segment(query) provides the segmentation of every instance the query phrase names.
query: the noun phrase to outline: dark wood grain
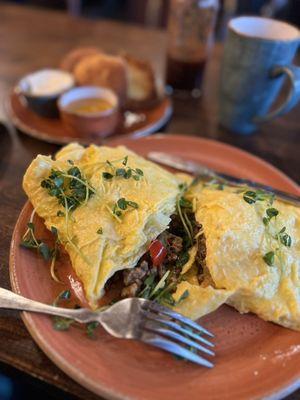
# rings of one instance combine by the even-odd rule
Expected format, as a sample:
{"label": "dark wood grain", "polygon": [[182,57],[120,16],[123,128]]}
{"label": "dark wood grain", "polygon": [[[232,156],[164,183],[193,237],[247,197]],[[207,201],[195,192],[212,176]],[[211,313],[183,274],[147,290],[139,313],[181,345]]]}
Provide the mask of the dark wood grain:
{"label": "dark wood grain", "polygon": [[[0,91],[1,95],[0,120],[6,120],[3,102],[12,85],[23,75],[41,67],[56,66],[63,54],[71,48],[80,45],[97,45],[110,52],[125,50],[137,56],[151,60],[158,73],[162,76],[164,63],[165,47],[165,33],[159,31],[147,30],[128,25],[105,21],[95,22],[73,18],[61,13],[4,5],[0,5]],[[299,182],[300,150],[300,106],[296,108],[286,116],[263,126],[261,131],[251,136],[238,136],[225,131],[218,126],[218,112],[217,101],[218,77],[222,47],[216,45],[206,76],[203,96],[198,100],[174,100],[174,116],[166,131],[170,132],[203,136],[233,144],[265,159],[281,169],[292,178]],[[0,269],[0,283],[2,287],[10,288],[8,273],[8,259],[10,240],[18,214],[26,199],[21,187],[23,173],[29,163],[38,153],[50,154],[58,150],[57,146],[44,143],[15,132],[0,125]],[[87,400],[97,398],[67,377],[51,363],[30,338],[18,314],[0,310],[0,360],[79,397]],[[295,400],[300,398],[300,390],[287,399]]]}

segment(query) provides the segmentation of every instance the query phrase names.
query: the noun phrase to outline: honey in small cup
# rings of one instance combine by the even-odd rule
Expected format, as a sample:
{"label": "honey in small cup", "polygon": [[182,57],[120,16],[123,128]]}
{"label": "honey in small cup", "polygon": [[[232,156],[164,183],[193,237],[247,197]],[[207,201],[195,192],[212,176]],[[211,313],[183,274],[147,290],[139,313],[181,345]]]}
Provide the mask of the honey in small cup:
{"label": "honey in small cup", "polygon": [[61,96],[58,102],[58,106],[62,120],[65,125],[79,136],[92,135],[97,135],[105,137],[113,133],[119,121],[119,105],[117,96],[112,90],[104,88],[91,86],[84,86],[72,89]]}

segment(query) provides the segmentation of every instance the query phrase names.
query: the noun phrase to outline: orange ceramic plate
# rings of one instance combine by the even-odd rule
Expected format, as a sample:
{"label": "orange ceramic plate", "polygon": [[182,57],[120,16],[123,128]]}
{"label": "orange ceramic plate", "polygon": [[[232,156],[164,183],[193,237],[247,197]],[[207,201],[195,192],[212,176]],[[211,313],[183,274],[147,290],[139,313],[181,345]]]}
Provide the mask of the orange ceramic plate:
{"label": "orange ceramic plate", "polygon": [[[40,116],[29,109],[26,103],[26,101],[16,88],[11,93],[6,103],[6,110],[10,118],[16,127],[25,134],[50,143],[65,144],[75,141],[84,144],[88,144],[92,143],[101,144],[108,139],[101,136],[94,135],[79,137],[77,133],[70,128],[65,126],[60,118],[51,119]],[[115,133],[109,136],[114,138],[128,135],[132,138],[137,138],[150,135],[163,127],[169,120],[172,114],[172,105],[169,97],[165,96],[156,104],[150,108],[124,112]]]}
{"label": "orange ceramic plate", "polygon": [[[126,399],[151,400],[156,399],[173,400],[226,399],[231,400],[254,399],[278,399],[288,394],[300,386],[300,333],[265,322],[253,315],[242,315],[227,306],[222,306],[219,310],[201,319],[201,323],[215,334],[216,352],[215,362],[216,366],[210,370],[182,361],[177,360],[168,354],[135,341],[115,339],[98,328],[97,340],[89,340],[81,329],[71,328],[70,332],[58,332],[53,330],[50,317],[24,313],[23,319],[32,336],[41,348],[61,369],[75,380],[92,391],[109,399]],[[299,187],[281,172],[265,162],[245,152],[224,144],[199,138],[170,135],[158,135],[133,141],[129,139],[114,141],[113,144],[123,144],[143,155],[154,150],[164,151],[198,161],[221,171],[256,180],[299,195]],[[28,203],[22,211],[16,225],[12,241],[10,263],[11,282],[14,290],[27,297],[44,302],[51,303],[53,299],[64,287],[55,283],[50,279],[49,268],[38,256],[19,247],[20,238],[24,231],[31,211],[31,207]],[[62,262],[60,273],[72,280],[68,262]],[[37,221],[38,235],[47,235],[41,221]]]}

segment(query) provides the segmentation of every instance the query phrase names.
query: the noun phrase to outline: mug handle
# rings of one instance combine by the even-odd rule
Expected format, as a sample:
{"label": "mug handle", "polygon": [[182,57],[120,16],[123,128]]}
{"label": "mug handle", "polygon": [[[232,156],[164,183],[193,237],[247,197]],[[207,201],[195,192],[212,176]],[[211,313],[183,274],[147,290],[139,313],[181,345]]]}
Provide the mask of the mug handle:
{"label": "mug handle", "polygon": [[270,74],[271,78],[276,78],[282,74],[286,74],[290,84],[290,88],[287,94],[287,97],[282,105],[281,104],[278,108],[263,116],[254,117],[254,121],[257,123],[266,122],[271,120],[286,113],[292,109],[297,103],[300,99],[300,67],[292,65],[289,66],[278,66],[272,69]]}

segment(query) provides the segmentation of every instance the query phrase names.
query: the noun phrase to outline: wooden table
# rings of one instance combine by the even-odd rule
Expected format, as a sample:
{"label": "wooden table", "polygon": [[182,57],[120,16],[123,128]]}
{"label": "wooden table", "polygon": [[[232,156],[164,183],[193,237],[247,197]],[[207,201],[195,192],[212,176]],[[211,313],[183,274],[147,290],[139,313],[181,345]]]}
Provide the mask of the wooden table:
{"label": "wooden table", "polygon": [[[1,4],[0,9],[0,86],[1,100],[4,100],[9,89],[21,76],[38,68],[57,65],[63,54],[71,48],[80,45],[95,45],[111,52],[125,50],[142,58],[147,58],[153,62],[158,73],[162,74],[165,54],[165,34],[160,31],[146,30],[129,25],[105,21],[94,22],[89,20],[75,19],[60,13],[6,5]],[[251,136],[240,136],[229,133],[218,127],[217,106],[218,73],[220,64],[221,46],[216,46],[206,76],[203,96],[200,100],[174,101],[174,116],[166,131],[207,137],[236,145],[257,155],[277,166],[292,178],[299,182],[300,152],[300,105],[286,116],[264,126],[259,133]],[[22,176],[28,164],[38,153],[47,154],[55,152],[58,147],[35,140],[2,127],[0,131],[0,212],[0,286],[10,288],[8,273],[8,260],[10,240],[17,217],[25,201],[25,196],[21,188]],[[96,398],[57,369],[39,349],[27,332],[18,314],[0,310],[0,361],[34,376],[81,398],[87,400]],[[1,101],[0,116],[2,120],[6,119],[2,102]],[[288,399],[299,399],[300,390]]]}

